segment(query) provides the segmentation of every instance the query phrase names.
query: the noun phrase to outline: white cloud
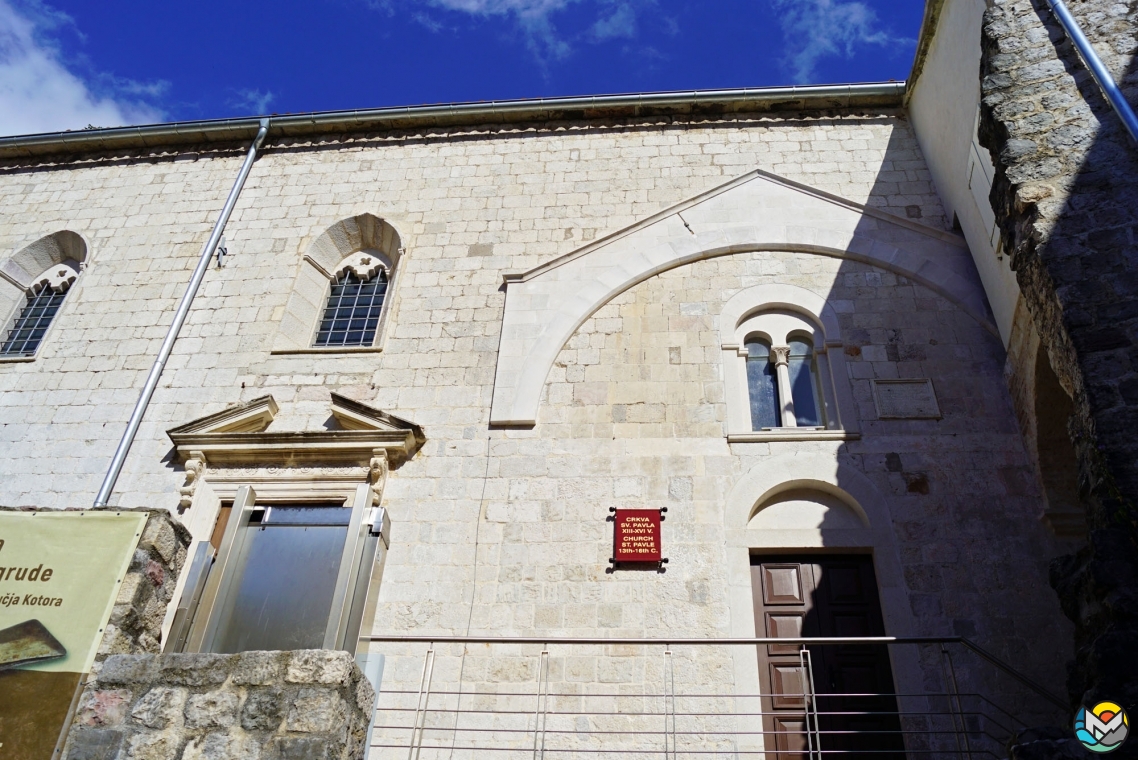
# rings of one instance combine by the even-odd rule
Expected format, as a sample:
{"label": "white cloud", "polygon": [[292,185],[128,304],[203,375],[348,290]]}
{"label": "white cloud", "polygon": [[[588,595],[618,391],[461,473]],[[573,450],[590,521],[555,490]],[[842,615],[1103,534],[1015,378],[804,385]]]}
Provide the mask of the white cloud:
{"label": "white cloud", "polygon": [[[521,31],[531,52],[542,64],[567,58],[578,42],[599,43],[615,39],[631,39],[637,36],[637,6],[652,5],[656,0],[404,0],[404,2],[437,10],[457,12],[485,20],[501,20],[509,22]],[[596,18],[585,31],[566,36],[554,22],[554,17],[573,6],[592,6],[591,12]],[[435,18],[422,12],[412,16],[433,32],[446,28]],[[372,4],[391,10],[399,0],[371,0]]]}
{"label": "white cloud", "polygon": [[843,2],[836,0],[769,0],[778,15],[788,52],[786,64],[796,83],[808,83],[814,81],[818,60],[831,56],[852,57],[859,46],[868,45],[887,46],[911,44],[911,40],[895,37],[879,27],[876,13],[864,3],[855,1]]}
{"label": "white cloud", "polygon": [[612,14],[595,22],[591,30],[593,40],[600,41],[621,38],[630,39],[635,37],[637,33],[636,14],[633,8],[627,3],[621,3]]}
{"label": "white cloud", "polygon": [[275,97],[273,92],[254,89],[242,89],[235,92],[235,97],[230,100],[230,105],[249,113],[259,115],[267,113],[268,107]]}
{"label": "white cloud", "polygon": [[7,0],[0,0],[0,136],[83,128],[89,125],[106,127],[161,121],[163,112],[143,99],[160,96],[167,86],[164,82],[139,83],[107,75],[97,76],[88,82],[67,68],[58,46],[46,33],[71,22],[67,16],[35,3],[18,8]]}

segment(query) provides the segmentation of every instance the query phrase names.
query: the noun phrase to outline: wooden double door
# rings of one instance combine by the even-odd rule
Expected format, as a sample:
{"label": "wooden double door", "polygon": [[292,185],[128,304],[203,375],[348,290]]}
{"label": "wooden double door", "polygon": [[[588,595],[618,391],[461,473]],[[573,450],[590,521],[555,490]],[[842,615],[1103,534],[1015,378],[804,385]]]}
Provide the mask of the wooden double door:
{"label": "wooden double door", "polygon": [[[763,698],[764,727],[768,760],[805,760],[821,749],[821,757],[901,758],[905,757],[888,651],[884,645],[833,645],[808,647],[813,688],[807,682],[800,645],[760,645],[758,655]],[[783,638],[884,636],[884,631],[872,558],[866,555],[803,555],[795,556],[752,556],[751,566],[756,629],[762,637]],[[807,737],[809,699],[806,694],[814,693],[818,731]]]}

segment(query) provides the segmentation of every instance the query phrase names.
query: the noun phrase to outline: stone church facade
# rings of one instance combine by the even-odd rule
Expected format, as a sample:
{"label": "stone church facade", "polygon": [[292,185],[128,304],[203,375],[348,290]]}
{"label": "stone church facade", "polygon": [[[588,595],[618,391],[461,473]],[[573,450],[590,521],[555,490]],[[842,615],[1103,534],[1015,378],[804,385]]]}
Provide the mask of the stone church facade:
{"label": "stone church facade", "polygon": [[[732,699],[778,691],[778,649],[698,644],[598,646],[592,639],[706,640],[821,635],[966,638],[1044,689],[1062,694],[1075,633],[1049,583],[1049,562],[1087,544],[1067,429],[1038,414],[1072,402],[1036,377],[1066,374],[1038,361],[1041,339],[986,194],[1006,169],[977,146],[980,82],[953,74],[979,67],[983,2],[930,2],[914,79],[905,85],[723,92],[662,103],[521,103],[495,114],[413,110],[356,124],[281,119],[258,157],[225,230],[227,256],[208,272],[130,453],[111,506],[169,511],[189,537],[161,633],[106,645],[104,653],[237,652],[199,609],[192,625],[177,615],[194,581],[193,558],[223,556],[238,519],[270,521],[264,507],[341,506],[390,520],[354,622],[363,640],[329,632],[326,647],[383,661],[370,757],[402,757],[418,740],[422,757],[481,757],[477,747],[536,748],[533,694],[546,696],[547,747],[618,754],[666,745],[645,695],[705,693]],[[62,294],[44,330],[0,356],[0,504],[58,510],[88,507],[255,128],[220,134],[193,124],[178,135],[116,132],[0,143],[0,286],[13,335],[34,294]],[[253,757],[264,718],[243,719],[253,692],[227,659],[213,719],[192,711],[152,725],[130,711],[111,719],[80,710],[70,750],[73,757]],[[702,747],[724,756],[776,756],[776,741],[799,741],[801,708],[773,729],[746,706],[679,707],[673,696],[672,752]],[[934,732],[951,711],[929,695],[924,712],[908,698],[950,691],[940,644],[890,645],[886,658],[909,749],[943,749],[962,732]],[[960,690],[1015,708],[1024,727],[1054,721],[1054,706],[972,650],[953,658]],[[650,569],[614,566],[612,509],[664,510],[660,538],[667,563]],[[841,568],[855,568],[867,605],[847,630],[793,594],[822,597]],[[329,323],[329,302],[346,283],[370,296],[372,322],[361,338]],[[322,751],[284,709],[278,756]],[[143,692],[144,676],[118,668],[88,689]],[[531,637],[533,644],[446,641],[447,637]],[[199,683],[173,699],[199,705],[210,691]],[[780,601],[771,595],[789,577],[796,591]]]}

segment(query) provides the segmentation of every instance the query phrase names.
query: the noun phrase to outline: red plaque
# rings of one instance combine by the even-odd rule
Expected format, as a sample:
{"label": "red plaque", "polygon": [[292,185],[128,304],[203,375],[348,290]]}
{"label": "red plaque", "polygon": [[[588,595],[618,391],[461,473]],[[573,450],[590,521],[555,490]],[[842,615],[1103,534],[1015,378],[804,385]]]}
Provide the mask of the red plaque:
{"label": "red plaque", "polygon": [[615,509],[614,549],[614,562],[638,562],[657,563],[662,560],[662,552],[660,536],[661,514],[659,510],[643,509]]}

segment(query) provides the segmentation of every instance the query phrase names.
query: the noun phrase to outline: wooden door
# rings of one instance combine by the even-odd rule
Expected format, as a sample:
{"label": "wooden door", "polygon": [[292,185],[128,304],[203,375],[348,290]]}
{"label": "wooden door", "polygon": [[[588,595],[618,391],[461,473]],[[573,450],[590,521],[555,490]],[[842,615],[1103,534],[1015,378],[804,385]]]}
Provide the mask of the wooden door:
{"label": "wooden door", "polygon": [[[756,628],[760,636],[778,638],[868,636],[884,635],[872,560],[866,555],[760,556],[752,557],[752,579]],[[883,646],[848,645],[809,647],[822,747],[825,757],[854,753],[862,757],[904,757],[887,648]],[[798,645],[765,645],[759,647],[760,678],[764,695],[763,706],[768,760],[806,760],[809,756],[805,695],[808,691]]]}

